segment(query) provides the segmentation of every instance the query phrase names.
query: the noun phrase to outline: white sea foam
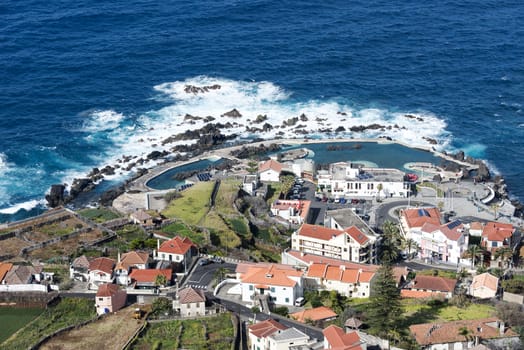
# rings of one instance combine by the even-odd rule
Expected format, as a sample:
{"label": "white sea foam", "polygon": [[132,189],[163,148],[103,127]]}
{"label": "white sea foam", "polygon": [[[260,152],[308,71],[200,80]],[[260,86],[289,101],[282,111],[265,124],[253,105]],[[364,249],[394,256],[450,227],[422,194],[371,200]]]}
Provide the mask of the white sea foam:
{"label": "white sea foam", "polygon": [[110,130],[118,128],[120,124],[124,118],[123,114],[116,112],[112,110],[98,110],[91,113],[88,118],[85,122],[83,126],[84,130],[94,132],[99,131]]}
{"label": "white sea foam", "polygon": [[0,209],[0,214],[8,214],[6,215],[14,214],[21,210],[24,210],[29,211],[34,208],[40,205],[44,205],[46,204],[45,200],[31,200],[25,202],[19,203],[10,207],[2,209]]}
{"label": "white sea foam", "polygon": [[469,144],[462,147],[462,149],[466,155],[467,155],[474,158],[482,158],[484,157],[487,146],[479,143],[472,143],[474,144]]}

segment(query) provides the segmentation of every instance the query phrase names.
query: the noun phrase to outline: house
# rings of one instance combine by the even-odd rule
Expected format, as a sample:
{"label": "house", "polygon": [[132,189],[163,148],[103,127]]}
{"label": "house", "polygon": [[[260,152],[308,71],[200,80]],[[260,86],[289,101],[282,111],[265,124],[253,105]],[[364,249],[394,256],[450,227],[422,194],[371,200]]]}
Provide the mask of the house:
{"label": "house", "polygon": [[316,340],[310,339],[308,335],[300,331],[293,327],[288,327],[272,319],[268,319],[251,325],[248,328],[248,337],[249,343],[248,345],[250,350],[277,350],[300,349],[318,349]]}
{"label": "house", "polygon": [[[133,269],[129,276],[130,281],[133,287],[147,289],[160,287],[165,286],[170,286],[172,283],[172,269]],[[159,284],[162,279],[164,279],[165,285]]]}
{"label": "house", "polygon": [[372,263],[376,256],[376,237],[366,235],[355,226],[344,229],[334,229],[316,225],[304,224],[291,235],[291,249],[296,251],[359,263]]}
{"label": "house", "polygon": [[259,164],[258,173],[260,181],[265,182],[279,182],[280,174],[283,168],[282,164],[272,159],[271,159]]}
{"label": "house", "polygon": [[3,280],[3,284],[13,285],[20,284],[30,284],[34,282],[40,282],[41,278],[42,268],[41,266],[36,266],[36,267],[24,265],[12,265],[10,269],[6,272]]}
{"label": "house", "polygon": [[278,331],[288,329],[288,327],[272,319],[268,319],[268,320],[256,323],[248,327],[248,331],[249,349],[254,350],[264,350],[269,349],[269,342],[267,339],[268,336]]}
{"label": "house", "polygon": [[350,331],[346,333],[343,329],[335,325],[331,325],[323,330],[324,340],[324,349],[343,350],[366,350],[367,346],[365,342],[361,339],[359,333],[356,331]]}
{"label": "house", "polygon": [[387,168],[378,168],[364,167],[360,164],[349,162],[337,162],[329,165],[329,170],[319,170],[317,173],[317,180],[319,189],[323,192],[329,192],[334,196],[349,198],[356,197],[392,197],[407,198],[410,192],[410,183],[405,180],[405,173],[397,169]]}
{"label": "house", "polygon": [[481,246],[490,252],[491,252],[501,247],[508,247],[512,248],[512,238],[516,230],[515,229],[512,224],[503,223],[497,222],[488,222],[484,227],[482,231],[481,240]]}
{"label": "house", "polygon": [[157,241],[157,250],[155,250],[153,255],[155,260],[159,260],[180,263],[178,264],[183,264],[185,273],[187,271],[187,267],[191,264],[193,255],[196,254],[196,247],[190,239],[186,237],[182,238],[178,236],[173,238],[160,244],[160,241]]}
{"label": "house", "polygon": [[482,299],[493,298],[496,296],[498,289],[498,285],[499,279],[487,272],[474,276],[471,285],[470,285],[468,294],[474,297]]}
{"label": "house", "polygon": [[475,221],[465,225],[469,232],[470,236],[481,237],[484,226],[484,224],[480,222]]}
{"label": "house", "polygon": [[89,261],[85,255],[80,256],[74,259],[70,266],[70,278],[75,280],[84,281],[84,282],[89,280],[89,266],[90,262]]}
{"label": "house", "polygon": [[115,312],[122,308],[126,305],[127,297],[127,293],[124,289],[120,289],[118,285],[110,283],[104,283],[99,286],[95,298],[95,303],[97,314],[100,315],[108,313]]}
{"label": "house", "polygon": [[130,214],[130,219],[134,222],[132,223],[140,225],[145,226],[151,226],[154,224],[153,217],[142,209],[140,209]]}
{"label": "house", "polygon": [[401,296],[406,297],[417,297],[421,298],[428,297],[435,297],[452,298],[457,282],[456,280],[437,276],[431,276],[417,275],[414,279],[407,284],[401,291]]}
{"label": "house", "polygon": [[199,316],[205,315],[205,305],[206,299],[204,294],[202,290],[191,288],[193,287],[186,287],[179,290],[173,302],[173,309],[177,311],[182,317]]}
{"label": "house", "polygon": [[89,264],[88,275],[89,289],[97,289],[100,284],[107,283],[113,283],[114,277],[113,271],[115,264],[115,260],[108,258],[104,257],[100,257],[92,260]]}
{"label": "house", "polygon": [[420,249],[419,256],[426,261],[438,261],[454,263],[460,263],[463,255],[468,248],[469,240],[469,236],[466,231],[464,226],[460,221],[456,220],[439,226],[429,222],[424,223],[420,229],[411,231],[411,238],[419,245]]}
{"label": "house", "polygon": [[278,216],[291,223],[292,224],[300,225],[306,222],[309,214],[309,209],[312,201],[304,200],[276,200],[271,206],[270,210],[273,215]]}
{"label": "house", "polygon": [[236,269],[237,278],[240,282],[242,301],[251,302],[255,301],[258,296],[267,296],[270,302],[281,305],[293,305],[296,298],[303,296],[303,271],[297,269],[288,265],[263,263],[239,263]]}
{"label": "house", "polygon": [[309,266],[304,282],[308,289],[321,290],[333,290],[347,297],[361,297],[359,298],[369,297],[371,288],[371,282],[375,274],[374,271],[357,268],[349,268],[342,264],[333,266],[325,263],[314,263]]}
{"label": "house", "polygon": [[379,237],[371,227],[351,208],[341,208],[343,209],[327,210],[325,211],[323,226],[329,228],[343,230],[347,230],[353,227],[357,228],[362,233],[369,239],[369,244],[358,247],[359,252],[362,256],[361,263],[378,263],[378,250],[380,243]]}
{"label": "house", "polygon": [[495,344],[501,348],[519,348],[510,345],[518,346],[519,342],[517,333],[505,326],[504,322],[495,317],[482,319],[463,320],[441,323],[435,323],[417,324],[409,326],[410,332],[415,339],[420,348],[424,350],[429,349],[449,350],[458,349],[472,349],[481,339],[484,344]]}
{"label": "house", "polygon": [[441,217],[440,212],[437,208],[431,207],[421,207],[419,208],[413,208],[401,209],[399,213],[400,219],[400,231],[406,239],[411,239],[413,234],[420,234],[418,233],[424,224],[429,223],[437,226],[441,226]]}
{"label": "house", "polygon": [[11,269],[13,266],[13,264],[11,263],[6,263],[0,262],[0,284],[5,284],[4,279],[7,274]]}
{"label": "house", "polygon": [[299,322],[303,323],[312,322],[316,323],[317,322],[321,322],[333,320],[338,316],[333,310],[329,308],[324,306],[309,309],[305,309],[301,311],[290,314],[289,316]]}
{"label": "house", "polygon": [[255,196],[257,192],[257,188],[259,187],[259,179],[258,175],[250,174],[252,175],[246,175],[243,177],[242,186],[242,190],[251,196]]}
{"label": "house", "polygon": [[344,265],[348,269],[361,269],[364,271],[376,271],[379,267],[378,265],[357,263],[351,262],[344,260],[332,258],[320,255],[312,254],[304,252],[289,249],[285,249],[281,254],[281,260],[282,264],[290,265],[303,269],[307,268],[316,263],[319,264],[328,264],[334,266],[339,266]]}
{"label": "house", "polygon": [[132,251],[122,254],[122,256],[118,255],[118,260],[115,267],[114,271],[117,285],[118,284],[126,286],[131,283],[129,276],[131,269],[145,269],[148,267],[150,258],[149,253],[145,252],[136,251]]}

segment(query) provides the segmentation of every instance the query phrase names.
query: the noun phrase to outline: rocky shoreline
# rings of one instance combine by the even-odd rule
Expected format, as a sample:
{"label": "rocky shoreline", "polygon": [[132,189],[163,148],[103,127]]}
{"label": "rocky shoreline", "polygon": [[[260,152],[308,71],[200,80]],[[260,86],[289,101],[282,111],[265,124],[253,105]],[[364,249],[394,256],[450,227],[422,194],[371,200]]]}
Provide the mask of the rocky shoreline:
{"label": "rocky shoreline", "polygon": [[[124,192],[129,183],[149,172],[154,166],[169,162],[185,161],[225,147],[233,147],[229,156],[238,159],[248,159],[272,152],[277,152],[286,140],[279,138],[285,134],[281,131],[277,132],[277,138],[272,140],[256,139],[238,143],[239,134],[227,134],[221,131],[241,126],[249,133],[261,133],[280,128],[291,128],[304,144],[315,142],[329,143],[328,150],[338,150],[345,145],[335,144],[340,141],[357,142],[352,147],[357,150],[360,142],[397,142],[388,137],[383,137],[376,139],[328,139],[316,140],[308,139],[306,125],[310,119],[306,114],[283,121],[281,126],[268,124],[266,115],[258,115],[255,120],[246,120],[251,124],[244,126],[235,121],[242,117],[241,111],[234,109],[221,115],[232,120],[225,123],[215,123],[215,118],[210,116],[202,117],[185,114],[184,123],[192,124],[200,120],[206,123],[203,127],[173,135],[159,142],[164,149],[160,151],[156,150],[143,157],[123,155],[114,164],[106,165],[102,168],[94,168],[84,177],[74,179],[69,188],[63,184],[53,184],[45,198],[50,208],[66,205],[77,207],[85,205],[85,197],[98,197],[86,195],[94,192],[106,177],[121,173],[132,173],[121,185],[101,193],[99,198],[91,198],[102,206],[111,205],[112,200]],[[463,171],[465,177],[480,182],[493,181],[498,199],[510,199],[503,177],[497,176],[493,179],[487,166],[483,161],[466,156],[462,151],[455,154],[438,153],[430,146],[427,150],[446,160],[440,165],[447,171]],[[359,133],[367,130],[385,130],[393,128],[402,128],[397,125],[391,126],[373,124],[367,125],[353,126],[347,129],[341,125],[336,128],[322,128],[317,130],[329,136],[345,132]],[[201,94],[220,89],[220,85],[206,86],[201,87],[188,85],[184,90],[187,94]],[[403,117],[416,121],[423,122],[423,117],[407,114]],[[523,213],[522,204],[516,201],[512,201],[521,217]],[[466,164],[475,165],[479,168],[474,171],[467,170]],[[436,145],[438,141],[425,138],[429,145]],[[343,122],[345,113],[339,112]],[[322,121],[317,117],[315,121],[321,125]]]}

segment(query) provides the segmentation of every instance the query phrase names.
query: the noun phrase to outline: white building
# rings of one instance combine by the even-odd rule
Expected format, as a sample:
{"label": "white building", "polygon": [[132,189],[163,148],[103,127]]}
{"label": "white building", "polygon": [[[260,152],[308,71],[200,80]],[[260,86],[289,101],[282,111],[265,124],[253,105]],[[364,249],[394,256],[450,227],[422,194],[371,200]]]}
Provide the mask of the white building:
{"label": "white building", "polygon": [[369,168],[349,162],[341,162],[331,164],[328,170],[317,171],[318,188],[323,192],[331,192],[332,196],[336,196],[349,198],[356,197],[408,197],[410,190],[410,183],[404,180],[405,173],[397,169],[381,168]]}
{"label": "white building", "polygon": [[420,247],[420,257],[428,261],[430,260],[454,263],[458,263],[462,262],[462,256],[468,248],[469,240],[469,235],[467,234],[463,224],[459,221],[454,221],[441,225],[435,225],[431,223],[425,223],[419,231],[412,231],[411,237]]}
{"label": "white building", "polygon": [[486,273],[481,274],[473,277],[473,280],[469,288],[469,292],[468,294],[474,297],[482,299],[487,299],[495,297],[498,289],[498,284],[499,280],[497,277],[490,274],[486,272]]}
{"label": "white building", "polygon": [[301,252],[323,256],[331,258],[360,263],[372,263],[376,255],[375,250],[376,238],[367,235],[354,226],[344,229],[334,229],[316,225],[304,224],[291,235],[291,249]]}
{"label": "white building", "polygon": [[258,173],[260,181],[265,182],[279,182],[280,174],[283,168],[282,164],[272,159],[270,159],[260,164],[258,169]]}
{"label": "white building", "polygon": [[205,305],[206,299],[204,294],[202,290],[198,290],[191,287],[187,287],[178,291],[176,297],[173,301],[173,309],[179,312],[181,317],[200,316],[205,315]]}
{"label": "white building", "polygon": [[250,196],[254,196],[256,195],[256,191],[259,186],[259,180],[258,176],[253,174],[254,175],[246,175],[243,177],[242,186],[243,191],[250,195]]}
{"label": "white building", "polygon": [[271,206],[270,210],[273,215],[278,216],[289,222],[293,224],[299,225],[306,222],[309,214],[309,210],[311,202],[307,200],[276,200]]}
{"label": "white building", "polygon": [[248,328],[249,350],[277,350],[300,349],[320,349],[319,345],[316,340],[310,339],[308,335],[298,330],[294,327],[290,328],[272,319],[270,319],[250,325]]}
{"label": "white building", "polygon": [[440,212],[437,208],[433,207],[423,207],[419,208],[410,208],[404,209],[399,211],[400,221],[400,231],[406,239],[416,239],[412,237],[413,234],[420,235],[420,230],[424,224],[429,223],[437,226],[441,224],[441,217]]}
{"label": "white building", "polygon": [[314,263],[309,266],[305,279],[305,285],[308,289],[336,291],[342,295],[349,297],[360,298],[366,298],[370,296],[371,282],[375,274],[376,266],[369,265],[358,268],[348,267],[343,264],[339,265],[331,265],[327,263]]}
{"label": "white building", "polygon": [[367,350],[367,345],[360,337],[358,332],[352,330],[346,333],[343,329],[339,327],[334,325],[330,325],[323,330],[324,340],[324,349],[359,350]]}
{"label": "white building", "polygon": [[154,250],[153,256],[155,260],[159,260],[179,263],[184,265],[185,269],[192,263],[193,252],[196,248],[192,241],[187,237],[183,238],[177,236],[160,244],[159,240],[157,243],[157,250]]}
{"label": "white building", "polygon": [[98,289],[98,286],[105,283],[113,283],[114,279],[113,269],[115,265],[115,260],[104,257],[100,257],[91,261],[89,264],[88,280],[90,289]]}
{"label": "white building", "polygon": [[303,296],[303,271],[294,268],[288,265],[261,263],[256,264],[248,263],[242,263],[237,265],[236,274],[237,272],[237,278],[240,282],[242,301],[249,302],[254,302],[258,296],[263,296],[267,295],[270,301],[276,304],[283,305],[293,305],[296,299]]}

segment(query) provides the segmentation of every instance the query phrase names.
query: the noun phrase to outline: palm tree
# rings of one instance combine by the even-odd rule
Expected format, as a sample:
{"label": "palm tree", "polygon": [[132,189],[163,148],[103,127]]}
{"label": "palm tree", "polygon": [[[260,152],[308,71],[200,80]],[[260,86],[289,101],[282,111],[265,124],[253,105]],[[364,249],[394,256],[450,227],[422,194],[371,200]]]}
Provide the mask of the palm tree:
{"label": "palm tree", "polygon": [[418,243],[414,240],[410,238],[410,239],[405,240],[403,243],[403,246],[406,250],[407,248],[408,258],[411,258],[411,251],[416,252],[420,251],[420,247]]}
{"label": "palm tree", "polygon": [[281,187],[280,191],[284,198],[287,198],[288,193],[290,192],[293,187],[294,181],[294,177],[289,175],[285,175],[280,177]]}
{"label": "palm tree", "polygon": [[467,343],[470,339],[470,336],[472,332],[465,326],[464,326],[460,328],[459,327],[458,333],[459,335],[464,336],[466,342],[466,346],[467,348]]}
{"label": "palm tree", "polygon": [[513,251],[508,247],[501,247],[497,249],[496,249],[494,253],[493,258],[496,260],[502,260],[503,264],[507,267],[509,267],[509,264],[513,255]]}
{"label": "palm tree", "polygon": [[382,229],[383,233],[381,260],[384,263],[390,263],[396,260],[400,252],[400,246],[402,245],[403,239],[400,233],[399,226],[390,221],[386,221],[383,225]]}
{"label": "palm tree", "polygon": [[476,258],[480,258],[483,254],[483,251],[481,247],[477,245],[470,245],[466,251],[465,254],[465,256],[471,259],[472,259],[472,268],[476,267],[475,266],[475,260]]}

